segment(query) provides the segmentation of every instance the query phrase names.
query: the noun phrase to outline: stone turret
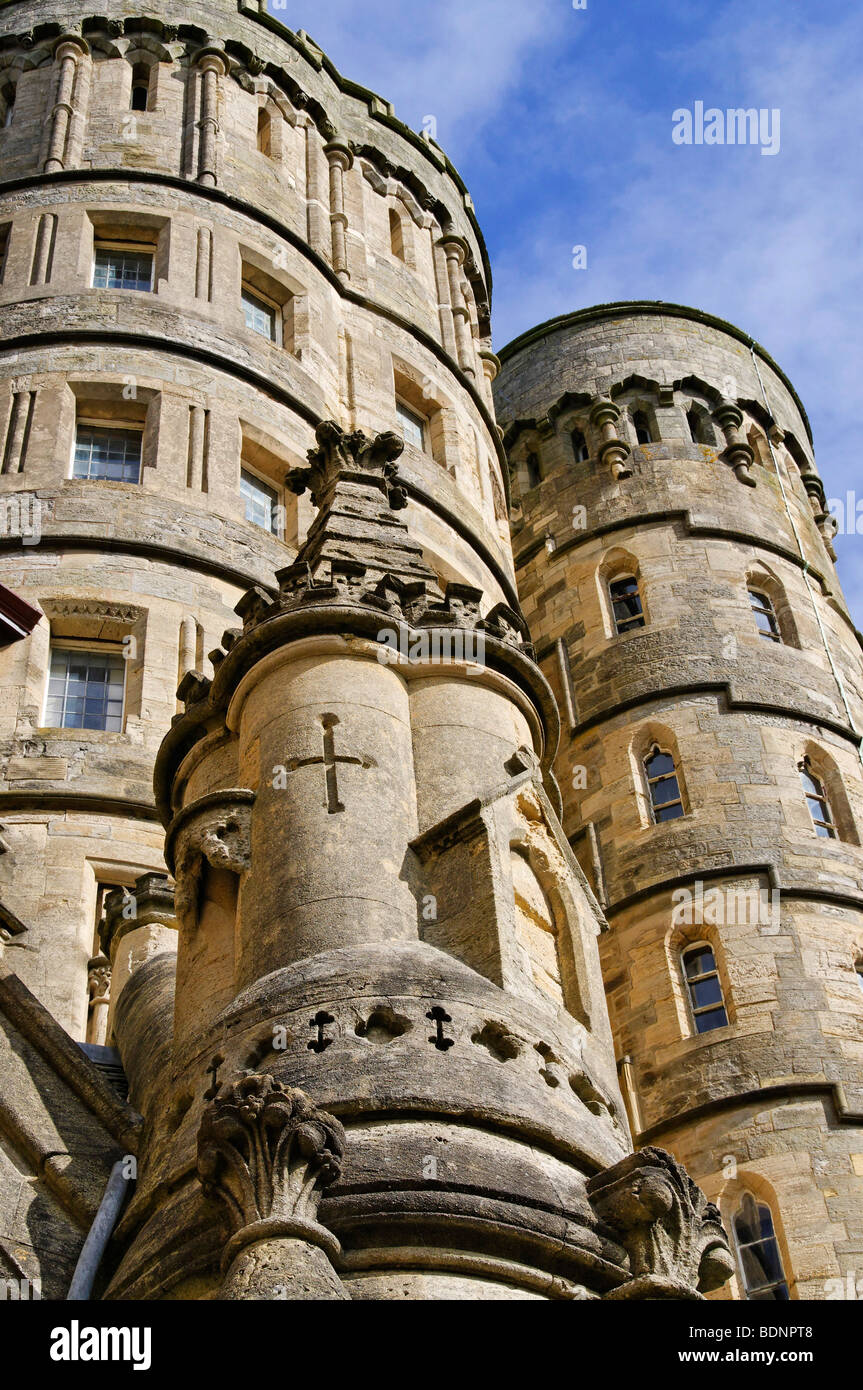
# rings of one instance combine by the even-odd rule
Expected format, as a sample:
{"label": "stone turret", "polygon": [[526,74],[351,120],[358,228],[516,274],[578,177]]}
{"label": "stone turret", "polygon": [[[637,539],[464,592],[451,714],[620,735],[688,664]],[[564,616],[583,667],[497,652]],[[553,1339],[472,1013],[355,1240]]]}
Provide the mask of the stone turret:
{"label": "stone turret", "polygon": [[618,304],[567,315],[531,331],[504,349],[496,396],[512,470],[518,587],[539,659],[564,712],[563,736],[554,766],[564,799],[563,825],[611,924],[600,945],[619,1066],[636,1142],[667,1146],[716,1202],[746,1253],[722,1297],[843,1297],[859,1263],[863,1202],[861,1057],[863,1053],[863,780],[860,749],[863,712],[862,647],[836,577],[830,518],[804,410],[789,381],[762,348],[730,324],[668,304]]}

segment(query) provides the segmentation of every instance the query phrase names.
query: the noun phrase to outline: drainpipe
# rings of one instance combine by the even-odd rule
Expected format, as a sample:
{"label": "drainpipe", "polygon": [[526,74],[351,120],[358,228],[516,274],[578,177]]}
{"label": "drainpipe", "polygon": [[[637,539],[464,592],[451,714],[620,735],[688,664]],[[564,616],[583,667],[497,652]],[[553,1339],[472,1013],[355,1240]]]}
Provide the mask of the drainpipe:
{"label": "drainpipe", "polygon": [[124,1174],[127,1159],[119,1159],[113,1166],[98,1210],[81,1250],[65,1301],[89,1301],[103,1255],[116,1225],[129,1188],[129,1181]]}

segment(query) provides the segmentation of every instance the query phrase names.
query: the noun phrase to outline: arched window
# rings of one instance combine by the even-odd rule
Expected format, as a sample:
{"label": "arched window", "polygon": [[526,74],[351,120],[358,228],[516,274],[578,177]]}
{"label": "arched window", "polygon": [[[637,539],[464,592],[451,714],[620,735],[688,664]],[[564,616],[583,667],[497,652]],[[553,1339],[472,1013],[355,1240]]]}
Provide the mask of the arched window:
{"label": "arched window", "polygon": [[586,461],[589,457],[589,451],[585,436],[581,430],[576,428],[571,432],[571,439],[575,461],[578,462]]}
{"label": "arched window", "polygon": [[0,90],[0,123],[5,128],[9,127],[12,123],[14,112],[16,93],[15,87],[11,84],[8,84]]}
{"label": "arched window", "polygon": [[720,979],[713,950],[704,942],[686,949],[681,959],[693,1021],[698,1034],[727,1026],[728,1020]]}
{"label": "arched window", "polygon": [[400,260],[406,261],[404,238],[404,231],[401,216],[395,208],[391,207],[389,211],[390,240],[392,253]]}
{"label": "arched window", "polygon": [[802,784],[816,833],[820,838],[837,839],[836,824],[825,787],[821,779],[816,776],[811,764],[810,759],[806,756],[799,765]]}
{"label": "arched window", "polygon": [[647,413],[643,410],[637,410],[632,415],[632,422],[638,445],[645,445],[654,442],[652,429]]}
{"label": "arched window", "polygon": [[756,624],[760,635],[779,644],[782,641],[779,624],[772,600],[765,592],[749,588],[749,597]]}
{"label": "arched window", "polygon": [[609,583],[609,594],[617,635],[645,626],[645,617],[640,592],[638,579],[633,576],[623,576],[615,579]]}
{"label": "arched window", "polygon": [[132,81],[131,88],[130,109],[137,111],[148,111],[149,98],[150,68],[146,63],[141,62],[134,65],[132,71]]}
{"label": "arched window", "polygon": [[773,1217],[768,1205],[746,1192],[734,1217],[734,1235],[746,1299],[752,1301],[789,1301],[790,1296],[774,1227]]}
{"label": "arched window", "polygon": [[269,114],[264,107],[259,107],[257,118],[257,150],[267,156],[271,155],[271,120]]}
{"label": "arched window", "polygon": [[660,823],[682,817],[685,813],[679,781],[673,756],[655,745],[644,762],[644,766],[654,822]]}
{"label": "arched window", "polygon": [[527,485],[530,490],[539,485],[541,481],[541,474],[539,456],[534,452],[529,452],[526,458]]}

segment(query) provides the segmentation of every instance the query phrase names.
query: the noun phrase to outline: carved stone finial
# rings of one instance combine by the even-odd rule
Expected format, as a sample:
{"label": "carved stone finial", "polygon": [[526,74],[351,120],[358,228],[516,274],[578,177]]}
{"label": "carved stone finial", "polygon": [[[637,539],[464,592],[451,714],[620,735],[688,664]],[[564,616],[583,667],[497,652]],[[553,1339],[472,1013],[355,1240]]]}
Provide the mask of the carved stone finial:
{"label": "carved stone finial", "polygon": [[333,1116],[319,1109],[302,1090],[288,1087],[271,1075],[252,1073],[222,1087],[204,1113],[198,1136],[198,1175],[206,1196],[225,1204],[234,1231],[223,1252],[223,1298],[262,1300],[280,1298],[348,1298],[329,1261],[340,1252],[337,1239],[316,1220],[322,1189],[340,1175],[345,1143],[344,1129]]}
{"label": "carved stone finial", "polygon": [[631,1279],[606,1297],[621,1299],[700,1299],[704,1293],[719,1287],[732,1275],[734,1264],[718,1211],[672,1156],[659,1148],[649,1147],[639,1150],[592,1178],[587,1185],[588,1198],[600,1219],[611,1227],[630,1257]]}
{"label": "carved stone finial", "polygon": [[285,478],[289,490],[301,495],[308,487],[314,507],[321,508],[337,482],[344,478],[373,484],[386,494],[390,508],[396,510],[408,505],[404,487],[400,485],[395,460],[403,453],[404,443],[396,433],[388,431],[369,438],[361,431],[345,432],[333,421],[322,421],[316,429],[317,448],[308,451],[308,467],[292,469]]}

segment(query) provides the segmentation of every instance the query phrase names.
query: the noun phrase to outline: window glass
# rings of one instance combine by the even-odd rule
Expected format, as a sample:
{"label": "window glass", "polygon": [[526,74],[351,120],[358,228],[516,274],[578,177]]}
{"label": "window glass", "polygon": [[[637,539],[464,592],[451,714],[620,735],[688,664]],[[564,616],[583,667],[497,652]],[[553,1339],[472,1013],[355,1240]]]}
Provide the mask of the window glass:
{"label": "window glass", "polygon": [[138,483],[140,478],[142,443],[142,430],[104,426],[92,426],[79,424],[77,428],[72,477]]}
{"label": "window glass", "polygon": [[814,774],[807,758],[800,766],[801,780],[816,833],[821,838],[837,838],[836,828],[824,785]]}
{"label": "window glass", "polygon": [[242,288],[242,302],[246,327],[272,341],[276,341],[276,308],[246,287]]}
{"label": "window glass", "polygon": [[619,634],[645,626],[645,619],[637,580],[633,577],[626,577],[611,582],[609,589],[617,634]]}
{"label": "window glass", "polygon": [[123,657],[116,653],[95,650],[87,651],[52,647],[45,721],[48,727],[96,729],[118,732],[122,730],[125,668]]}
{"label": "window glass", "polygon": [[397,400],[396,405],[396,416],[406,443],[410,444],[420,450],[425,449],[426,422],[422,416],[412,410],[402,402]]}
{"label": "window glass", "polygon": [[760,635],[770,640],[781,642],[780,630],[772,602],[766,594],[756,590],[749,590],[749,599]]}
{"label": "window glass", "polygon": [[275,534],[279,534],[279,495],[276,490],[245,470],[241,470],[240,491],[245,503],[245,519]]}
{"label": "window glass", "polygon": [[720,980],[713,951],[708,945],[702,944],[687,950],[683,956],[683,968],[693,1017],[697,1033],[702,1033],[726,1026],[728,1021]]}
{"label": "window glass", "polygon": [[747,1300],[756,1301],[788,1301],[790,1297],[770,1209],[766,1204],[758,1202],[747,1192],[734,1219],[734,1230],[742,1276]]}
{"label": "window glass", "polygon": [[678,818],[685,815],[674,760],[670,755],[655,747],[644,764],[649,788],[654,819],[659,823]]}
{"label": "window glass", "polygon": [[120,248],[97,247],[95,256],[93,286],[99,288],[151,291],[153,280],[153,253]]}

